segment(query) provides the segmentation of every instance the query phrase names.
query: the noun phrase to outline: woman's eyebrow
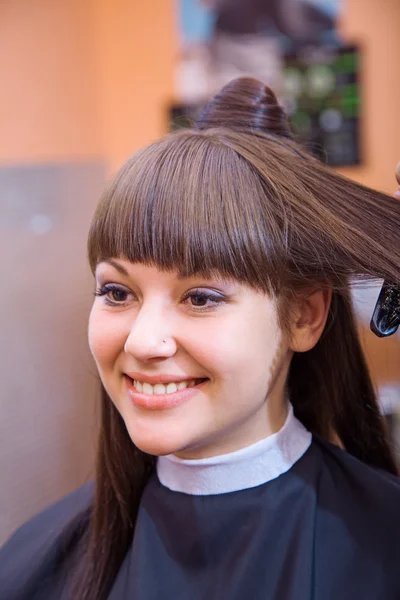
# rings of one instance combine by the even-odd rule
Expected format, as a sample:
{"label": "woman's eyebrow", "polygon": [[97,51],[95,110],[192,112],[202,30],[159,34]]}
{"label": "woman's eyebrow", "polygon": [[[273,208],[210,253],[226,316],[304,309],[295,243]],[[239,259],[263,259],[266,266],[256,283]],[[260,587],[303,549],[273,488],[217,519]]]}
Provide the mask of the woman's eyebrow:
{"label": "woman's eyebrow", "polygon": [[101,262],[109,264],[114,268],[121,274],[128,277],[130,275],[125,267],[115,260],[110,258],[111,259],[105,259]]}

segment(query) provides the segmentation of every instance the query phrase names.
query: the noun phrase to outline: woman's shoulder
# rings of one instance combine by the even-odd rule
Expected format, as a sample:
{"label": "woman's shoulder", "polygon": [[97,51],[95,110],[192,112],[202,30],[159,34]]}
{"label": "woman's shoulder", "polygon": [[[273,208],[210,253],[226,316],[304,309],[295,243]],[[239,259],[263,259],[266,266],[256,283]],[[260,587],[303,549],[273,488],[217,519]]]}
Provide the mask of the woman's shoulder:
{"label": "woman's shoulder", "polygon": [[380,499],[384,501],[399,500],[400,494],[400,477],[378,468],[365,463],[337,445],[322,439],[319,436],[313,435],[313,445],[317,452],[321,455],[326,475],[330,475],[331,485],[337,488],[340,484],[351,486],[355,491],[364,492],[368,492]]}
{"label": "woman's shoulder", "polygon": [[321,504],[352,516],[353,520],[365,519],[371,519],[375,524],[379,523],[399,535],[400,529],[399,507],[400,503],[400,477],[369,465],[360,460],[339,447],[322,439],[317,436],[313,436],[314,451],[320,456],[322,466],[320,471],[319,484],[319,495]]}
{"label": "woman's shoulder", "polygon": [[313,445],[322,453],[326,467],[337,474],[341,473],[343,475],[351,473],[358,481],[363,482],[367,485],[380,483],[389,489],[392,493],[396,494],[400,493],[400,478],[399,476],[370,465],[357,458],[337,445],[323,439],[316,435],[313,435]]}
{"label": "woman's shoulder", "polygon": [[0,597],[8,600],[17,599],[34,598],[39,587],[43,589],[54,584],[53,578],[56,573],[61,574],[62,566],[74,550],[85,520],[85,515],[90,507],[93,496],[94,484],[90,482],[64,497],[38,514],[18,528],[0,549]]}
{"label": "woman's shoulder", "polygon": [[[316,546],[318,550],[316,569],[321,584],[327,589],[338,589],[338,580],[345,589],[352,590],[352,594],[345,597],[397,598],[400,587],[400,572],[398,566],[398,560],[400,548],[400,478],[375,467],[370,466],[338,447],[314,436],[311,450],[316,470],[316,516],[315,520]],[[361,588],[366,591],[363,595]]]}

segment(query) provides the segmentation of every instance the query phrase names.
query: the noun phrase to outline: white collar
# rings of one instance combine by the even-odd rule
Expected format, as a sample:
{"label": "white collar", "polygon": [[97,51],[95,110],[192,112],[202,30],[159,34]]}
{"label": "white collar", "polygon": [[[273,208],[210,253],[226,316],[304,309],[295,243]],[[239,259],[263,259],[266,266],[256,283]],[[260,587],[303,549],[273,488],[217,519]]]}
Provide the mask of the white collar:
{"label": "white collar", "polygon": [[173,491],[194,495],[211,495],[238,491],[258,486],[276,478],[290,469],[308,449],[311,443],[312,435],[293,414],[293,406],[289,403],[289,411],[283,427],[277,432],[249,446],[227,454],[201,459],[181,459],[172,454],[158,457],[157,464],[157,475],[162,485]]}

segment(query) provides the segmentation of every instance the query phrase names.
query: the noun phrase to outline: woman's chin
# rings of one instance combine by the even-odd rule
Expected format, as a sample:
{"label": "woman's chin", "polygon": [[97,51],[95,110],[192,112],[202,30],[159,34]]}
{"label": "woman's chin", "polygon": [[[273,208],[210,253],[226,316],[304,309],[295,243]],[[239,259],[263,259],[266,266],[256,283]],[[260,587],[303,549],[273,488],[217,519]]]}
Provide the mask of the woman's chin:
{"label": "woman's chin", "polygon": [[146,412],[138,411],[134,413],[127,411],[123,417],[128,434],[135,446],[145,453],[156,456],[163,456],[171,454],[185,453],[191,449],[203,447],[204,441],[204,433],[207,429],[207,420],[201,415],[197,415],[197,420],[193,419],[193,414],[184,414],[180,411],[169,411],[167,415],[160,411]]}
{"label": "woman's chin", "polygon": [[138,443],[135,442],[135,445],[143,452],[150,455],[157,456],[164,456],[177,453],[181,451],[181,448],[177,446],[172,444],[168,445],[165,444],[149,443],[144,442]]}
{"label": "woman's chin", "polygon": [[131,439],[135,446],[145,453],[150,455],[159,456],[163,456],[177,453],[187,446],[186,445],[185,441],[172,438],[168,438],[165,436],[158,436],[132,435],[130,434]]}

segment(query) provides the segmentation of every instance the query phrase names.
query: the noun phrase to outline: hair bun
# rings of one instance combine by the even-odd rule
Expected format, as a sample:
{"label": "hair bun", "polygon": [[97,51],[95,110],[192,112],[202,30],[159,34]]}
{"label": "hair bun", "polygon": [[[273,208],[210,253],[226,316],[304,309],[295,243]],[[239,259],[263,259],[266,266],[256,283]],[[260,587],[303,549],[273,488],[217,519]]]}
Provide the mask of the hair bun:
{"label": "hair bun", "polygon": [[226,127],[230,129],[239,129],[243,131],[258,131],[284,137],[293,137],[285,112],[279,104],[273,91],[261,81],[248,77],[241,77],[233,80],[221,89],[206,105],[196,123],[195,128],[201,130],[217,127]]}

